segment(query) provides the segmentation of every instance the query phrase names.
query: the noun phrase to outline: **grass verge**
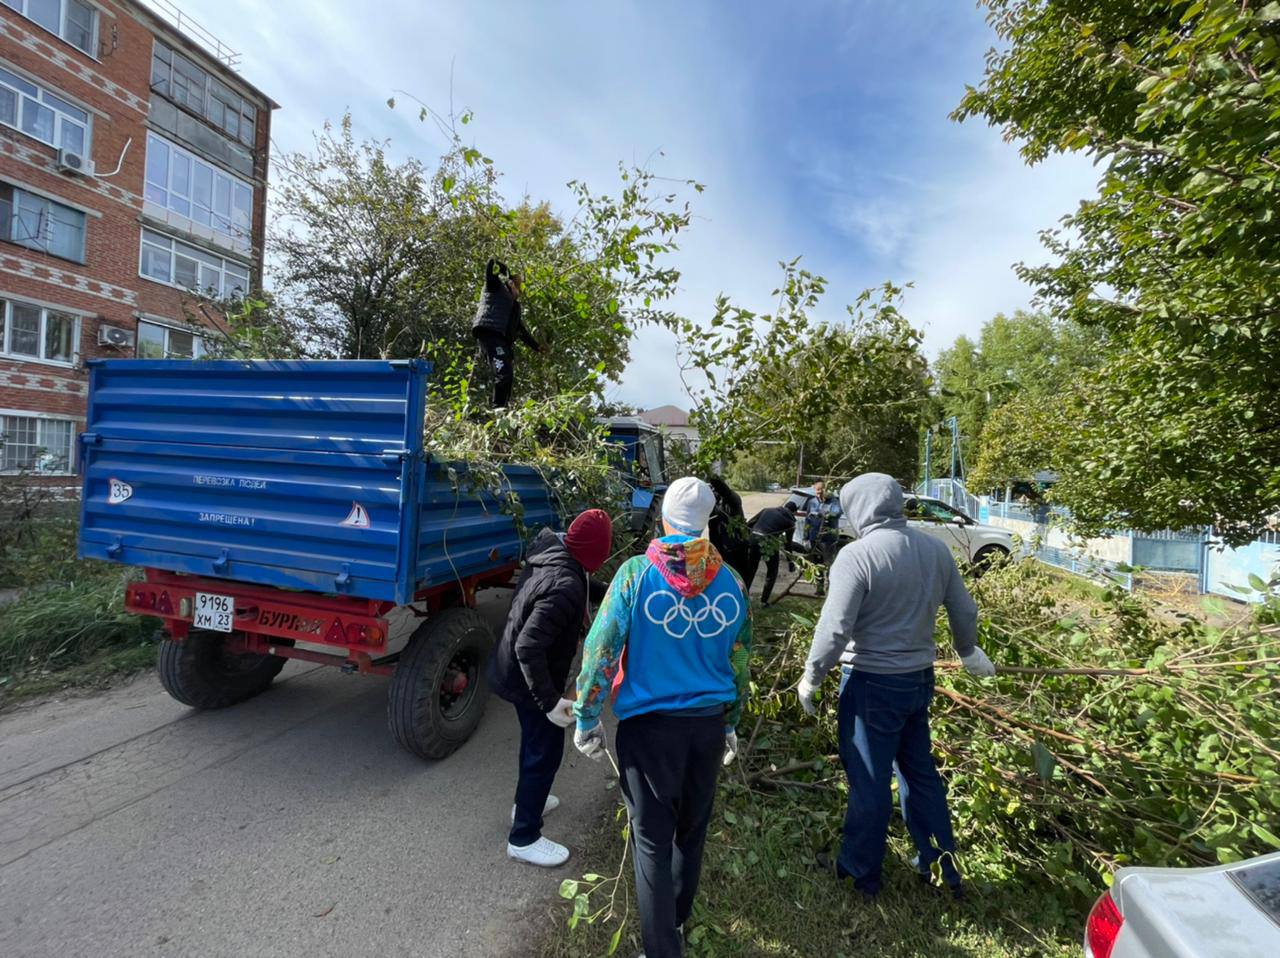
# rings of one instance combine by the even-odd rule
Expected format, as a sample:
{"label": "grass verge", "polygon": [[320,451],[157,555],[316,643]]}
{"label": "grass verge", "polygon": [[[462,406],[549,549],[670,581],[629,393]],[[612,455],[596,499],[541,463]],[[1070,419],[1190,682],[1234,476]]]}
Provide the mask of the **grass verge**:
{"label": "grass verge", "polygon": [[115,568],[84,563],[73,579],[27,588],[13,601],[0,608],[0,708],[29,697],[71,686],[97,686],[112,678],[143,669],[155,659],[156,620],[127,613],[123,607],[124,588],[130,574]]}

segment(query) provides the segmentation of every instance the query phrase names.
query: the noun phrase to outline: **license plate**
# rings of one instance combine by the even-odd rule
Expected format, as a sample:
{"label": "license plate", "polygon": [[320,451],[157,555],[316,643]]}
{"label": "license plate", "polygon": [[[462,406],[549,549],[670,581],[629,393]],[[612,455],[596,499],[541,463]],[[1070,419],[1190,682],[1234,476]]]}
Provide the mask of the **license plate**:
{"label": "license plate", "polygon": [[194,627],[229,633],[233,631],[234,597],[216,594],[197,592],[195,596]]}

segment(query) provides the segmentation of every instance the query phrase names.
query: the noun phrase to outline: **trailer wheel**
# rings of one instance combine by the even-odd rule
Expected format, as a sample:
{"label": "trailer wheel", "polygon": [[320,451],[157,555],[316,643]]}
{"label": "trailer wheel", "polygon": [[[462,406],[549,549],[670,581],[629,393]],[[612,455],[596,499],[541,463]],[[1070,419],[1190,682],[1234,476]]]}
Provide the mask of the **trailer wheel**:
{"label": "trailer wheel", "polygon": [[482,719],[489,690],[484,668],[494,640],[487,624],[480,614],[466,606],[445,609],[419,627],[407,643],[392,676],[388,700],[388,724],[396,740],[406,749],[425,759],[441,759],[452,753],[470,737]]}
{"label": "trailer wheel", "polygon": [[270,655],[248,654],[233,655],[225,652],[225,634],[203,631],[191,631],[181,643],[168,637],[161,641],[158,653],[157,668],[161,682],[168,693],[179,702],[198,709],[215,709],[229,706],[264,692],[285,664],[285,658]]}

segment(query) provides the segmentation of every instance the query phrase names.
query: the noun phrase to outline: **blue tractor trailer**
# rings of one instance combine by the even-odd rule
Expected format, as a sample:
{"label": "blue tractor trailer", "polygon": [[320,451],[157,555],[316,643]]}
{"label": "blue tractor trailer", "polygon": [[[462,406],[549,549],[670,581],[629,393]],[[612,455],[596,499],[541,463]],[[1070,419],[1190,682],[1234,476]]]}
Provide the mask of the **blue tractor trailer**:
{"label": "blue tractor trailer", "polygon": [[[89,362],[89,401],[79,460],[82,479],[79,555],[142,569],[141,578],[126,585],[125,608],[163,620],[157,670],[166,690],[177,700],[201,710],[229,706],[264,691],[289,658],[390,677],[387,722],[402,746],[425,758],[442,758],[464,742],[480,722],[488,692],[483,668],[494,637],[474,605],[477,590],[509,583],[523,556],[527,531],[562,523],[545,482],[531,467],[510,466],[481,483],[462,462],[438,461],[424,450],[424,419],[429,365],[422,361],[249,361],[109,360]],[[402,650],[389,651],[387,614],[407,605],[423,620]]]}

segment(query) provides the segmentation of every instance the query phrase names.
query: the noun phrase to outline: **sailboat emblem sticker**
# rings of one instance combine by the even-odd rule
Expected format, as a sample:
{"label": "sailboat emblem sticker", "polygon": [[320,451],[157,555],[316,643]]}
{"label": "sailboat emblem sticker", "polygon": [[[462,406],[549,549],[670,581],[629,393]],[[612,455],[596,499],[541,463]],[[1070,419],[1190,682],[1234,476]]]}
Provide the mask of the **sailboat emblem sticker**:
{"label": "sailboat emblem sticker", "polygon": [[367,509],[358,502],[353,502],[351,510],[347,518],[340,523],[342,526],[354,528],[370,528],[371,524],[370,518]]}

